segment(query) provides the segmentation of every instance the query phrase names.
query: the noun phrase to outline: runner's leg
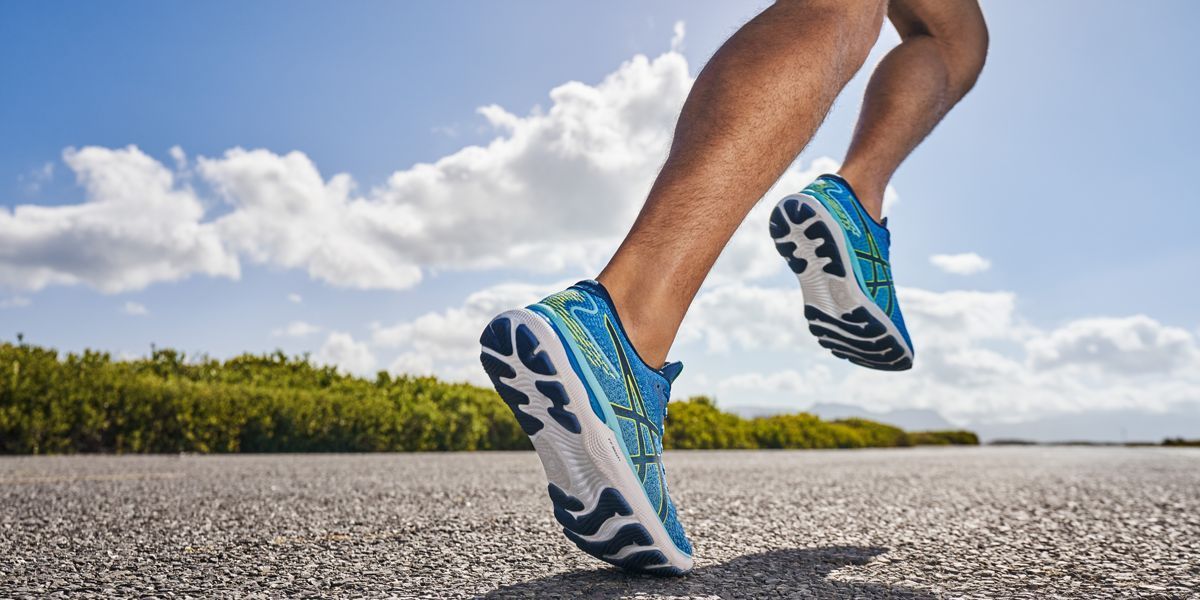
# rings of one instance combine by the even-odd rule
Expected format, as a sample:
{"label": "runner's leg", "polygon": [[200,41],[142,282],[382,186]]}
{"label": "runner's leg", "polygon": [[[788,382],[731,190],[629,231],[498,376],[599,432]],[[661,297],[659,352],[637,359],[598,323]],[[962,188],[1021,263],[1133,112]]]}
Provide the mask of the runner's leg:
{"label": "runner's leg", "polygon": [[973,86],[983,66],[987,52],[988,36],[982,13],[976,0],[892,0],[887,14],[903,40],[878,65],[869,82],[856,129],[840,174],[850,183],[867,212],[878,221],[881,217],[883,193],[890,178],[901,163],[947,113]]}
{"label": "runner's leg", "polygon": [[662,365],[687,309],[720,252],[746,215],[809,141],[836,96],[863,63],[879,33],[885,11],[885,0],[781,0],[748,22],[721,47],[700,73],[681,112],[669,156],[629,234],[598,278],[611,294],[634,346],[649,365]]}

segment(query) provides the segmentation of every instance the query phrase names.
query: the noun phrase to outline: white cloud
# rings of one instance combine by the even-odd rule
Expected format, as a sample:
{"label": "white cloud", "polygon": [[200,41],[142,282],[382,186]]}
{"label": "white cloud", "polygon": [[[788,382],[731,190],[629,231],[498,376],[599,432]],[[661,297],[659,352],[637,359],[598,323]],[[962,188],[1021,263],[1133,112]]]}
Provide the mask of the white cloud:
{"label": "white cloud", "polygon": [[899,301],[908,326],[914,332],[921,331],[922,345],[935,345],[956,347],[968,342],[983,340],[1002,340],[1009,341],[1022,340],[1033,331],[1016,313],[1017,301],[1016,295],[1011,292],[988,292],[961,290],[934,292],[913,288],[899,287],[897,291]]}
{"label": "white cloud", "polygon": [[123,305],[122,309],[125,314],[133,316],[144,316],[150,313],[144,305],[132,301],[128,301]]}
{"label": "white cloud", "polygon": [[594,270],[612,249],[634,217],[667,150],[675,117],[692,82],[683,56],[669,52],[653,60],[637,55],[595,86],[572,81],[550,91],[550,108],[520,116],[494,105],[481,108],[479,112],[501,135],[484,147],[468,147],[430,164],[420,164],[392,175],[386,185],[371,192],[370,206],[391,218],[375,219],[378,234],[414,264],[438,267],[470,268],[520,265],[531,271],[556,271],[571,266]]}
{"label": "white cloud", "polygon": [[301,295],[297,293],[289,293],[287,296],[288,301],[292,303],[298,304],[303,302],[303,299]]}
{"label": "white cloud", "polygon": [[0,309],[19,308],[29,307],[33,302],[28,297],[20,296],[13,296],[8,298],[0,299]]}
{"label": "white cloud", "polygon": [[723,389],[776,392],[782,392],[792,394],[802,394],[806,396],[817,395],[834,383],[834,375],[827,365],[817,364],[802,372],[790,368],[770,373],[761,373],[753,372],[734,375],[723,379],[718,385]]}
{"label": "white cloud", "polygon": [[191,189],[177,184],[172,172],[133,146],[122,149],[91,148],[65,150],[63,158],[86,190],[87,200],[83,204],[50,206],[20,205],[12,209],[0,208],[0,286],[33,291],[52,284],[87,284],[108,293],[139,289],[153,282],[176,280],[195,273],[237,278],[240,272],[237,258],[225,249],[212,225],[199,223],[204,208]]}
{"label": "white cloud", "polygon": [[1042,370],[1066,367],[1094,367],[1105,372],[1118,372],[1133,375],[1148,373],[1168,374],[1189,367],[1200,367],[1200,356],[1193,336],[1184,329],[1165,326],[1147,316],[1138,315],[1124,318],[1093,318],[1074,321],[1045,335],[1030,340],[1027,345],[1030,362],[1035,369]]}
{"label": "white cloud", "polygon": [[[776,350],[792,348],[808,339],[807,322],[803,315],[803,298],[798,284],[789,288],[771,288],[731,283],[709,286],[699,294],[685,318],[677,339],[679,343],[703,341],[708,352],[726,354],[734,350],[749,351]],[[781,261],[776,254],[772,261]]]}
{"label": "white cloud", "polygon": [[[63,158],[87,190],[87,201],[77,205],[19,206],[11,213],[0,210],[0,285],[31,291],[55,284],[86,284],[106,292],[128,291],[197,274],[238,278],[241,259],[276,267],[305,270],[311,277],[337,286],[362,289],[404,289],[419,283],[428,269],[519,268],[530,272],[597,271],[632,222],[666,154],[677,114],[692,83],[685,58],[675,49],[653,59],[636,55],[594,86],[573,81],[551,89],[549,107],[519,115],[492,104],[478,110],[497,135],[486,146],[470,146],[435,161],[396,171],[383,184],[363,192],[345,172],[326,178],[305,154],[234,148],[217,157],[188,158],[181,148],[171,148],[174,171],[136,148],[67,150]],[[761,278],[781,271],[782,265],[762,233],[774,198],[802,188],[819,171],[836,170],[836,162],[819,158],[809,169],[791,168],[740,229],[719,262],[714,277]],[[201,201],[190,182],[215,191],[217,198]],[[204,204],[224,203],[220,210],[206,216]],[[676,47],[682,39],[683,27],[676,27]]]}
{"label": "white cloud", "polygon": [[431,356],[412,352],[407,352],[399,355],[391,362],[388,371],[394,374],[424,376],[435,374],[434,367],[434,362]]}
{"label": "white cloud", "polygon": [[456,123],[443,126],[437,126],[431,127],[430,131],[433,133],[444,136],[448,138],[455,138],[459,136],[460,125]]}
{"label": "white cloud", "polygon": [[188,161],[187,156],[183,149],[177,145],[171,147],[168,152],[170,156],[174,161],[177,173],[178,172],[191,174],[188,171]]}
{"label": "white cloud", "polygon": [[434,374],[453,380],[465,380],[487,385],[487,380],[478,364],[479,336],[490,319],[502,311],[525,306],[570,285],[573,280],[540,285],[520,283],[501,284],[470,294],[461,306],[424,314],[413,319],[386,326],[375,326],[372,338],[373,344],[380,348],[398,349],[401,353],[393,362],[389,370],[398,373],[421,374]]}
{"label": "white cloud", "polygon": [[670,48],[672,52],[681,52],[683,48],[683,44],[686,36],[686,27],[684,21],[676,21],[673,26],[673,34],[670,43]]}
{"label": "white cloud", "polygon": [[363,376],[369,376],[373,374],[376,363],[376,358],[366,343],[356,341],[350,334],[336,331],[330,333],[320,350],[313,357],[313,361],[317,364],[333,366],[346,373]]}
{"label": "white cloud", "polygon": [[991,266],[991,262],[978,254],[973,253],[947,254],[936,254],[931,256],[929,260],[935,266],[947,273],[959,275],[970,275],[987,271]]}
{"label": "white cloud", "polygon": [[213,224],[227,245],[254,262],[304,270],[312,277],[338,286],[362,289],[404,289],[421,280],[421,270],[410,257],[391,244],[382,228],[392,228],[390,233],[403,235],[411,222],[404,208],[385,206],[352,196],[354,183],[348,174],[339,174],[325,181],[313,163],[303,153],[293,152],[280,156],[266,150],[244,150],[237,147],[218,159],[198,158],[197,169],[201,176],[214,187],[234,209]]}
{"label": "white cloud", "polygon": [[320,332],[322,328],[303,321],[292,321],[285,327],[276,329],[272,331],[272,335],[278,337],[291,337],[295,338],[304,337]]}
{"label": "white cloud", "polygon": [[46,162],[41,166],[26,173],[18,176],[17,180],[22,186],[25,192],[31,194],[35,194],[41,191],[43,184],[50,182],[53,178],[55,170],[55,165],[51,162]]}

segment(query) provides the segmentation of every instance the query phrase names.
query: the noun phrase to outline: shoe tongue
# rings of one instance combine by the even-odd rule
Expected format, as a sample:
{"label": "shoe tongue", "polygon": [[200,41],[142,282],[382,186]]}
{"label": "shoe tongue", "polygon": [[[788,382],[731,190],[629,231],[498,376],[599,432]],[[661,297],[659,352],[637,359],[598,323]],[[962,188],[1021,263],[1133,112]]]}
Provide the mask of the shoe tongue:
{"label": "shoe tongue", "polygon": [[684,365],[680,362],[676,361],[677,362],[668,362],[660,369],[661,373],[665,376],[669,383],[673,384],[673,383],[682,371]]}

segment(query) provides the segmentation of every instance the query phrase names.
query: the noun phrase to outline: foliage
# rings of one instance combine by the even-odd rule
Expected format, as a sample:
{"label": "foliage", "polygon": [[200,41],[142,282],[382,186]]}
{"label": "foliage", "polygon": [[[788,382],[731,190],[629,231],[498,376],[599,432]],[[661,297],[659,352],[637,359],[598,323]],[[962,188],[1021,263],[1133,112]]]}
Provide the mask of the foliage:
{"label": "foliage", "polygon": [[801,449],[834,448],[897,447],[930,443],[978,445],[978,438],[971,432],[931,432],[911,434],[892,426],[862,419],[846,419],[828,422],[806,413],[787,414],[747,419],[719,410],[712,399],[700,396],[689,400],[670,403],[664,447],[673,448],[702,449]]}
{"label": "foliage", "polygon": [[[289,357],[280,352],[267,355],[244,355],[222,361],[204,357],[188,357],[172,349],[155,350],[149,358],[126,361],[113,360],[110,354],[92,351],[61,356],[56,351],[29,345],[0,344],[0,454],[103,452],[134,453],[193,452],[282,452],[500,450],[529,449],[532,445],[493,390],[426,377],[394,376],[381,372],[372,380],[342,374],[330,367],[313,366],[305,357]],[[849,448],[912,445],[922,443],[979,443],[970,432],[934,432],[908,434],[895,427],[858,419],[826,422],[806,413],[746,419],[719,410],[710,398],[700,397],[670,404],[665,447],[699,449],[770,448]]]}
{"label": "foliage", "polygon": [[280,353],[260,356],[244,355],[223,362],[206,358],[192,360],[173,350],[156,350],[148,360],[114,361],[109,354],[89,351],[60,358],[55,351],[32,346],[4,344],[0,346],[0,453],[154,452],[422,451],[531,448],[529,441],[494,392],[465,384],[449,384],[430,377],[393,377],[381,372],[373,381],[340,374],[333,368],[314,366],[302,358],[290,358]]}
{"label": "foliage", "polygon": [[1190,447],[1200,447],[1200,439],[1186,439],[1181,437],[1179,438],[1167,438],[1162,443],[1163,446]]}
{"label": "foliage", "polygon": [[915,445],[979,445],[979,440],[977,435],[973,432],[960,430],[944,430],[942,431],[933,431],[915,432],[909,433],[910,438]]}
{"label": "foliage", "polygon": [[673,402],[669,404],[663,443],[665,448],[692,449],[746,449],[758,447],[749,422],[735,415],[719,411],[712,399],[702,396],[698,396],[684,402]]}

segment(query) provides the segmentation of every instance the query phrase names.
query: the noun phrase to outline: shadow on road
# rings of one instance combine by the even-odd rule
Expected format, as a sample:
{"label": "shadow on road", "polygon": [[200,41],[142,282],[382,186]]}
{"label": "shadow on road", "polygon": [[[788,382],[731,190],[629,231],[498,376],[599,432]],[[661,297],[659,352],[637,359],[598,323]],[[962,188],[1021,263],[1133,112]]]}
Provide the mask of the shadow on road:
{"label": "shadow on road", "polygon": [[722,598],[798,597],[805,598],[885,598],[930,599],[936,597],[923,591],[887,585],[828,580],[827,576],[833,571],[847,566],[864,565],[873,557],[886,552],[887,548],[871,547],[837,546],[833,547],[779,550],[744,556],[719,564],[698,566],[687,577],[675,578],[629,575],[615,569],[580,570],[502,587],[481,597],[485,599],[559,597],[611,598],[630,595],[697,596],[718,596]]}

